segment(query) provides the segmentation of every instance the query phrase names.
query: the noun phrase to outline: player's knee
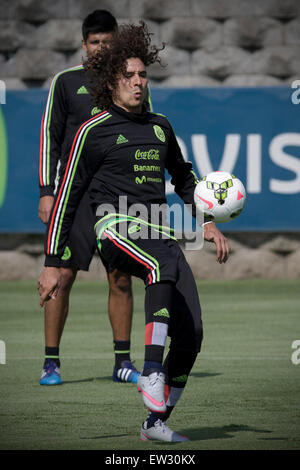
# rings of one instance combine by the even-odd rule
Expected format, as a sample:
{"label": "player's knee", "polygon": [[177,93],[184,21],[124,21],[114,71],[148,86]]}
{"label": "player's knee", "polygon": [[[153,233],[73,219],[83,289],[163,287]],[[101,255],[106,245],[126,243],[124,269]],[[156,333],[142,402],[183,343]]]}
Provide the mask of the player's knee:
{"label": "player's knee", "polygon": [[61,276],[60,279],[60,288],[63,290],[70,290],[75,280],[77,272],[75,269],[67,268],[61,268],[60,271]]}
{"label": "player's knee", "polygon": [[113,295],[132,295],[132,289],[131,276],[128,275],[119,271],[116,270],[111,273],[110,272],[108,277],[110,292]]}
{"label": "player's knee", "polygon": [[195,321],[197,322],[193,323],[192,328],[189,333],[188,336],[188,341],[186,341],[186,344],[189,343],[189,347],[195,351],[200,352],[202,343],[203,341],[203,325],[202,321]]}
{"label": "player's knee", "polygon": [[200,352],[203,339],[203,332],[202,323],[196,326],[194,325],[190,328],[185,328],[182,332],[181,337],[174,338],[174,347],[178,349],[184,349],[192,354]]}

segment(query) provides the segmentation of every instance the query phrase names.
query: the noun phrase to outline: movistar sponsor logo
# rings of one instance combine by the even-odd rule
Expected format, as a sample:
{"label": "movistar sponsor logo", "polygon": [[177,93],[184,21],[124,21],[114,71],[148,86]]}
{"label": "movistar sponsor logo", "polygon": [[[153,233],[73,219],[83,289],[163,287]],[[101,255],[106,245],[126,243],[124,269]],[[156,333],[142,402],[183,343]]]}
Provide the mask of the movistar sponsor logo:
{"label": "movistar sponsor logo", "polygon": [[186,382],[188,378],[188,376],[186,375],[182,375],[174,378],[172,378],[173,381],[178,382]]}
{"label": "movistar sponsor logo", "polygon": [[128,139],[121,134],[120,134],[117,139],[116,144],[122,144],[128,142]]}
{"label": "movistar sponsor logo", "polygon": [[147,181],[147,179],[145,175],[144,174],[141,178],[137,177],[135,179],[136,184],[141,184]]}
{"label": "movistar sponsor logo", "polygon": [[77,94],[89,94],[89,93],[85,86],[83,84],[79,89],[78,87]]}
{"label": "movistar sponsor logo", "polygon": [[156,172],[160,172],[160,166],[150,165],[139,165],[135,164],[134,166],[133,164],[134,170],[135,172],[140,171]]}
{"label": "movistar sponsor logo", "polygon": [[170,318],[170,316],[168,310],[165,308],[163,308],[153,314],[153,316],[159,316],[163,317]]}
{"label": "movistar sponsor logo", "polygon": [[163,182],[162,178],[158,178],[148,177],[147,180],[147,182],[161,183]]}
{"label": "movistar sponsor logo", "polygon": [[157,149],[151,149],[147,151],[142,151],[139,149],[137,149],[135,153],[135,159],[138,160],[148,160],[150,159],[155,160],[159,160],[159,150]]}
{"label": "movistar sponsor logo", "polygon": [[135,178],[135,182],[136,184],[149,183],[163,183],[163,179],[161,178],[150,177],[146,177],[144,174],[142,177],[137,177]]}

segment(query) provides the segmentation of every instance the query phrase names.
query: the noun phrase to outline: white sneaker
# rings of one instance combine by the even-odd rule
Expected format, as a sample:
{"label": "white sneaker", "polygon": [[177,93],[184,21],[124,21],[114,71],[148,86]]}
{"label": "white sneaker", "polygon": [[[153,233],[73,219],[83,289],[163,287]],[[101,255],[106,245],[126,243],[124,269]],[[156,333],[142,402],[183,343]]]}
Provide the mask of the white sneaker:
{"label": "white sneaker", "polygon": [[140,434],[140,438],[142,441],[153,440],[157,440],[169,442],[182,442],[189,441],[188,438],[180,435],[169,428],[166,423],[159,419],[148,430],[145,426],[146,421],[142,425]]}
{"label": "white sneaker", "polygon": [[156,412],[165,412],[167,408],[165,403],[164,396],[164,391],[165,377],[164,373],[160,372],[154,372],[147,376],[140,375],[138,379],[137,385],[138,391],[142,393],[145,406],[150,410]]}

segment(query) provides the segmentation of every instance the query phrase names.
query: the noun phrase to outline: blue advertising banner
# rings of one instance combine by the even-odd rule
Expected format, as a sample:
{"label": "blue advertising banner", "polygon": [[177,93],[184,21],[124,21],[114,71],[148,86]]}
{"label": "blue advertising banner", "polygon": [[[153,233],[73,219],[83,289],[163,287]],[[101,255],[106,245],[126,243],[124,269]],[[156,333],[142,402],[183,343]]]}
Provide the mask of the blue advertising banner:
{"label": "blue advertising banner", "polygon": [[[227,170],[241,179],[247,189],[247,201],[243,213],[236,219],[222,226],[222,231],[300,231],[300,105],[296,95],[300,91],[287,87],[275,88],[245,88],[153,89],[151,93],[154,110],[167,116],[173,126],[185,158],[193,163],[196,174],[201,177],[213,170]],[[0,114],[0,231],[8,233],[15,232],[44,232],[44,227],[37,217],[37,211],[39,195],[38,186],[38,162],[40,123],[48,92],[41,90],[29,90],[27,91],[7,91],[6,96],[6,103],[1,105]],[[180,201],[168,180],[166,185],[168,201],[170,205]]]}

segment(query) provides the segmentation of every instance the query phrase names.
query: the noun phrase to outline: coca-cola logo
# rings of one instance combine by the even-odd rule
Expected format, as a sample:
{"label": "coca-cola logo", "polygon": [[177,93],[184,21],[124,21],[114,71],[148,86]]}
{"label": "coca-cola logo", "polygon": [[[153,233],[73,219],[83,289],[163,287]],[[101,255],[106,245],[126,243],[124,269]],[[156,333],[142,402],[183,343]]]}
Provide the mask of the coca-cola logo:
{"label": "coca-cola logo", "polygon": [[135,153],[135,159],[138,160],[159,160],[159,150],[157,149],[151,149],[147,151],[142,151],[139,149],[137,149]]}

